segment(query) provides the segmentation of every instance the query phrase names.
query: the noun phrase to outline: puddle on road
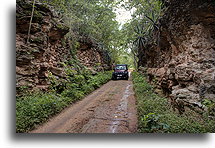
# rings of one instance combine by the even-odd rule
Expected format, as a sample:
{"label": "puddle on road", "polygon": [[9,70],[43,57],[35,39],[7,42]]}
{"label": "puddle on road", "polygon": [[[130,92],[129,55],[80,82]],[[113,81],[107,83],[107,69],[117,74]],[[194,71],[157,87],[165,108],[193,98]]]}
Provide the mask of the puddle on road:
{"label": "puddle on road", "polygon": [[129,89],[131,86],[131,84],[128,84],[126,88],[124,94],[123,92],[123,97],[121,98],[120,103],[117,107],[116,112],[114,114],[114,118],[111,124],[110,128],[110,132],[112,133],[116,133],[119,131],[117,131],[120,125],[121,127],[122,123],[121,125],[122,121],[125,122],[128,117],[127,106],[128,108],[128,98],[131,94],[131,91],[130,93]]}

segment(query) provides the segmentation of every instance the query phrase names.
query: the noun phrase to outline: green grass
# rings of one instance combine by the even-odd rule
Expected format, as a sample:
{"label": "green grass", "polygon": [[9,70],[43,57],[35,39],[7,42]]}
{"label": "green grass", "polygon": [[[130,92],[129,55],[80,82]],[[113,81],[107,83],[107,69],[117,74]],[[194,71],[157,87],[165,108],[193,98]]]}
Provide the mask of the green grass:
{"label": "green grass", "polygon": [[[52,116],[55,115],[61,111],[66,107],[74,102],[79,100],[91,92],[98,88],[103,84],[107,82],[111,79],[111,71],[106,71],[108,72],[101,72],[96,74],[98,75],[93,76],[89,74],[78,74],[68,77],[68,80],[62,84],[64,90],[60,93],[56,93],[58,92],[54,86],[51,92],[43,93],[42,92],[34,93],[26,95],[19,97],[17,97],[16,104],[16,132],[18,133],[22,133],[30,131],[34,129],[35,127],[44,122]],[[55,82],[53,85],[56,84],[60,85],[59,84]]]}
{"label": "green grass", "polygon": [[205,117],[203,117],[199,118],[194,112],[190,111],[189,113],[182,115],[180,115],[172,111],[170,106],[168,104],[168,99],[163,97],[158,96],[158,95],[153,92],[153,87],[149,84],[147,82],[144,76],[141,74],[137,72],[133,72],[132,74],[134,86],[134,89],[137,100],[138,120],[138,132],[143,133],[214,133],[215,131],[215,122]]}

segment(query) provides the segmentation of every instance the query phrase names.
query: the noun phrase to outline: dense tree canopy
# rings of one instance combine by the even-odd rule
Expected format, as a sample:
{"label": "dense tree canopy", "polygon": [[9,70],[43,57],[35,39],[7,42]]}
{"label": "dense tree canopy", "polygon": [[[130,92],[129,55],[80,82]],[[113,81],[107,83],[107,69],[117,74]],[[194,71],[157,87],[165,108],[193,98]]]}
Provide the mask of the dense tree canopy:
{"label": "dense tree canopy", "polygon": [[125,5],[124,7],[129,10],[133,9],[132,19],[124,25],[122,30],[126,37],[126,46],[130,48],[133,56],[135,67],[137,67],[138,57],[137,59],[138,50],[143,48],[148,41],[152,38],[152,33],[155,29],[159,29],[158,28],[157,22],[160,15],[161,9],[161,5],[162,3],[158,0],[129,0]]}
{"label": "dense tree canopy", "polygon": [[[107,50],[111,57],[113,63],[127,63],[133,66],[133,61],[137,62],[138,60],[136,54],[137,54],[137,50],[143,46],[146,41],[150,39],[152,31],[157,27],[156,23],[160,14],[161,6],[161,2],[158,0],[129,0],[125,1],[121,0],[60,0],[39,0],[52,5],[62,14],[62,18],[67,24],[70,28],[71,33],[69,35],[73,35],[73,39],[79,36],[86,36],[96,41],[101,48]],[[118,8],[123,8],[129,11],[133,12],[132,19],[120,27],[120,23],[116,19],[116,12]]]}

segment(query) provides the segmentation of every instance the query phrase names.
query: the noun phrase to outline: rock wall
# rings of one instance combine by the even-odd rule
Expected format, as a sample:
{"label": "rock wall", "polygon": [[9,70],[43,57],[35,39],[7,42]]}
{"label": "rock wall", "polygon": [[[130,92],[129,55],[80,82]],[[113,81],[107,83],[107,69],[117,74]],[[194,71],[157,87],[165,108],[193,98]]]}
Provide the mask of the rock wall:
{"label": "rock wall", "polygon": [[26,88],[26,87],[30,89],[35,88],[45,89],[48,87],[49,83],[47,79],[49,71],[55,75],[59,77],[64,77],[63,66],[59,63],[65,61],[70,58],[69,48],[68,44],[63,45],[64,35],[69,32],[69,28],[64,25],[54,13],[49,6],[36,2],[35,7],[30,33],[30,38],[29,43],[27,43],[28,33],[30,20],[32,9],[32,2],[28,1],[18,0],[16,4],[16,80],[17,94],[20,89]]}
{"label": "rock wall", "polygon": [[77,51],[77,56],[81,63],[87,67],[93,70],[98,71],[111,70],[111,60],[109,55],[108,52],[102,49],[99,46],[96,42],[91,39],[86,37],[82,37],[79,41],[80,46]]}
{"label": "rock wall", "polygon": [[[65,67],[63,63],[67,63],[73,57],[71,53],[72,48],[70,47],[68,39],[64,36],[69,32],[69,29],[59,17],[56,13],[51,6],[38,2],[36,2],[35,7],[30,33],[30,39],[28,44],[27,42],[29,26],[31,15],[33,2],[29,0],[17,0],[16,5],[16,81],[17,95],[24,89],[31,90],[38,89],[47,90],[50,84],[48,77],[49,73],[51,73],[58,79],[65,78],[66,75],[64,71]],[[102,58],[103,55],[101,53],[90,48],[90,51],[78,50],[78,57],[80,57],[80,60],[87,55],[86,52],[96,54],[96,56],[88,57],[88,60],[93,63],[102,63],[101,66],[104,66],[105,61]],[[81,46],[89,45],[80,42]],[[88,62],[82,61],[87,65]],[[104,67],[101,68],[105,69]]]}
{"label": "rock wall", "polygon": [[[207,99],[215,101],[215,2],[212,0],[169,0],[165,2],[166,6],[164,14],[159,21],[159,25],[160,27],[158,31],[154,32],[154,43],[148,43],[144,49],[140,49],[139,56],[139,66],[147,67],[147,73],[150,81],[157,85],[157,88],[162,90],[166,95],[170,96],[174,104],[181,104],[189,106],[195,106],[202,108],[201,100]],[[183,106],[180,112],[183,112],[184,108]]]}

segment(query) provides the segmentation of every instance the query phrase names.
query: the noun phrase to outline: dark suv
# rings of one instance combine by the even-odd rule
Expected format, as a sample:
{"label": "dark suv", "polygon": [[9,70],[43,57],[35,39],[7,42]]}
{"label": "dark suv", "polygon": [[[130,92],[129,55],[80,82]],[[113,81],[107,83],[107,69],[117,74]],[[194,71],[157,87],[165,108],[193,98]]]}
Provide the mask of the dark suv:
{"label": "dark suv", "polygon": [[125,64],[117,64],[116,66],[115,64],[114,71],[112,74],[112,78],[113,80],[117,80],[119,78],[128,80],[129,76],[128,70],[128,66]]}

